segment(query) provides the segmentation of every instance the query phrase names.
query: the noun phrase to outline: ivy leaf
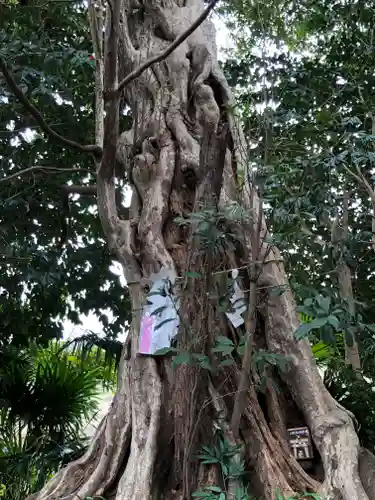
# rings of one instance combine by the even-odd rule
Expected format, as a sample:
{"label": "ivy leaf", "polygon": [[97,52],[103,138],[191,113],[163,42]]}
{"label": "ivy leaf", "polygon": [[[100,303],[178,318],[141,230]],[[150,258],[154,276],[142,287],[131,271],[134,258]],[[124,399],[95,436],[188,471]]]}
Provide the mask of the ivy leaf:
{"label": "ivy leaf", "polygon": [[174,357],[173,360],[173,365],[190,364],[192,360],[191,355],[189,352],[184,352]]}
{"label": "ivy leaf", "polygon": [[217,346],[211,350],[212,353],[216,353],[215,352],[224,354],[225,355],[231,354],[234,349],[234,346],[223,345],[219,345]]}
{"label": "ivy leaf", "polygon": [[200,354],[191,354],[191,356],[192,358],[197,360],[197,362],[201,367],[202,368],[207,370],[212,371],[212,367],[210,361],[210,360],[207,356]]}

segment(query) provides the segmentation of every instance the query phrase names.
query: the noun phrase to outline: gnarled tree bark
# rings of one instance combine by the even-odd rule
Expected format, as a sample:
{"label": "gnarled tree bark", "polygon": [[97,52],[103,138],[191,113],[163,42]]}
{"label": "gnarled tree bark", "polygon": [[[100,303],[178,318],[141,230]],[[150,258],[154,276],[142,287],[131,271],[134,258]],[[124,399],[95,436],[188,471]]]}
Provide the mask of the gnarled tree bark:
{"label": "gnarled tree bark", "polygon": [[[214,31],[211,21],[206,21],[164,60],[150,67],[124,88],[125,99],[133,111],[133,128],[117,136],[119,96],[114,96],[107,105],[107,121],[104,129],[103,158],[98,170],[98,204],[103,227],[110,246],[123,266],[132,298],[133,320],[130,336],[130,348],[124,349],[119,374],[119,387],[108,414],[102,422],[87,453],[58,473],[37,496],[38,500],[69,499],[99,495],[124,500],[189,499],[193,491],[220,480],[214,467],[204,469],[195,459],[198,442],[209,444],[219,411],[224,416],[223,431],[230,443],[234,441],[230,419],[241,374],[239,364],[209,373],[198,367],[181,366],[173,370],[170,358],[141,357],[137,352],[141,309],[145,297],[144,280],[164,266],[183,276],[186,270],[202,272],[203,280],[187,279],[179,288],[181,299],[181,323],[177,345],[209,356],[216,335],[228,335],[237,343],[239,333],[230,328],[225,317],[207,295],[216,285],[212,277],[215,272],[246,266],[252,259],[252,241],[245,225],[239,229],[245,234],[242,243],[217,255],[201,252],[194,236],[173,221],[202,208],[222,206],[235,201],[259,214],[259,199],[249,181],[240,189],[237,173],[245,169],[244,141],[235,119],[230,112],[234,104],[230,90],[217,62]],[[350,415],[334,401],[325,388],[316,367],[307,341],[295,342],[294,335],[298,322],[292,293],[288,290],[279,297],[266,296],[258,305],[255,345],[289,358],[291,367],[286,374],[275,375],[283,391],[278,393],[270,384],[265,391],[265,403],[259,400],[252,379],[240,422],[238,441],[243,444],[242,454],[260,493],[267,500],[276,498],[276,487],[285,495],[300,491],[319,491],[327,498],[337,500],[374,500],[375,484],[370,472],[361,478],[359,472],[359,443]],[[110,88],[152,55],[164,50],[195,21],[204,8],[202,0],[116,0],[109,11],[107,64],[112,63],[104,85]],[[292,456],[286,442],[286,428],[299,420],[309,426],[324,467],[323,483],[309,476]],[[265,221],[260,222],[262,245],[258,253],[263,269],[257,283],[259,289],[288,285],[279,251],[263,242],[267,232]],[[133,190],[129,221],[118,218],[115,197],[115,160],[124,166]],[[370,463],[367,454],[361,454],[361,460]]]}

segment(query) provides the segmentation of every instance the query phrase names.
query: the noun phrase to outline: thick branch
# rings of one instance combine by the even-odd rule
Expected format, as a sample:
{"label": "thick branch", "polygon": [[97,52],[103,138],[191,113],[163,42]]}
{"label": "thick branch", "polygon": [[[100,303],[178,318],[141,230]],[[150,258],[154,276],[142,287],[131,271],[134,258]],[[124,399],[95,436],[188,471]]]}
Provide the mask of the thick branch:
{"label": "thick branch", "polygon": [[7,68],[4,59],[0,56],[0,68],[7,83],[10,89],[18,100],[19,100],[36,121],[40,127],[47,135],[56,139],[63,144],[73,149],[86,153],[91,153],[97,156],[100,156],[102,152],[100,147],[93,145],[82,145],[76,142],[62,136],[55,131],[48,125],[40,111],[29,101],[17,84],[13,76]]}
{"label": "thick branch", "polygon": [[114,97],[115,94],[119,94],[124,87],[143,73],[147,69],[154,64],[162,61],[165,59],[180,45],[203,23],[215,6],[218,0],[212,0],[207,7],[190,27],[186,31],[176,38],[174,42],[169,47],[159,54],[150,58],[144,63],[126,76],[119,84],[117,89],[113,92],[109,90],[105,93],[108,100]]}
{"label": "thick branch", "polygon": [[[338,272],[338,280],[342,298],[347,302],[349,311],[353,319],[355,315],[355,309],[352,285],[352,281],[350,269],[346,262],[341,259]],[[361,370],[361,363],[358,344],[353,331],[352,345],[350,347],[345,340],[345,354],[346,362],[351,365],[356,374],[357,378],[362,379]],[[349,214],[349,193],[345,190],[343,200],[343,215],[342,219],[343,233],[342,238],[344,243],[347,241],[349,229],[349,220],[348,222]]]}
{"label": "thick branch", "polygon": [[[119,99],[118,96],[113,101],[107,104],[106,110],[106,114],[104,122],[104,135],[103,154],[101,163],[99,176],[103,176],[108,180],[112,180],[114,176],[114,168],[116,163],[117,141],[119,133]],[[118,0],[114,0],[114,5],[109,1],[110,13],[108,12],[110,19],[108,23],[107,30],[108,35],[107,40],[104,66],[104,88],[115,88],[118,78],[118,33],[120,17],[120,10],[121,2]]]}
{"label": "thick branch", "polygon": [[103,24],[103,11],[101,1],[100,4],[100,9],[96,9],[95,4],[93,0],[89,0],[88,11],[92,41],[95,57],[95,139],[96,145],[102,148],[103,144],[104,131],[103,127],[104,123],[104,102],[103,95],[104,69]]}
{"label": "thick branch", "polygon": [[[106,104],[106,114],[104,122],[103,152],[100,164],[97,173],[97,185],[98,207],[103,229],[112,247],[114,243],[113,239],[118,228],[117,224],[118,216],[116,201],[116,192],[114,178],[117,153],[117,142],[119,134],[119,93],[112,100]],[[119,31],[121,0],[108,0],[107,16],[106,20],[104,72],[103,78],[104,88],[116,88],[118,80],[118,33]]]}

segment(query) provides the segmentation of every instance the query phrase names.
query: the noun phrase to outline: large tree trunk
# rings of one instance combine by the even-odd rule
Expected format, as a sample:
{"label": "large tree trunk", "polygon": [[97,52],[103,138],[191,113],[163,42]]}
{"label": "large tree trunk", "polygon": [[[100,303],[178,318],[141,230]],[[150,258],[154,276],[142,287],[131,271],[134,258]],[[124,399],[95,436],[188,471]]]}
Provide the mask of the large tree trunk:
{"label": "large tree trunk", "polygon": [[[217,287],[216,272],[252,264],[252,247],[249,227],[233,223],[233,231],[242,234],[242,241],[232,247],[224,243],[222,251],[202,251],[195,235],[175,223],[174,219],[208,207],[224,206],[232,200],[259,214],[259,199],[247,181],[240,189],[238,173],[245,170],[244,142],[231,110],[234,104],[230,91],[217,62],[213,25],[207,20],[164,61],[153,65],[125,88],[125,97],[133,112],[133,129],[120,134],[116,157],[125,168],[133,190],[130,220],[121,220],[117,215],[113,177],[109,174],[98,179],[98,203],[104,230],[110,245],[123,267],[132,298],[133,320],[129,344],[124,350],[119,371],[119,387],[108,414],[101,424],[87,453],[55,476],[38,495],[38,500],[58,498],[82,498],[97,495],[124,500],[189,499],[194,491],[210,484],[221,484],[215,466],[202,466],[195,458],[199,443],[211,445],[216,421],[228,442],[235,442],[230,424],[236,391],[240,378],[240,363],[210,372],[198,366],[183,365],[173,368],[170,357],[147,357],[138,354],[140,314],[145,297],[145,285],[149,276],[164,267],[173,269],[180,278],[187,271],[200,272],[203,279],[177,280],[181,303],[181,322],[177,340],[178,346],[212,358],[210,350],[217,335],[226,335],[238,343],[239,332],[232,328],[209,294]],[[277,487],[284,495],[299,491],[319,491],[328,498],[338,500],[374,500],[375,483],[368,472],[362,484],[359,472],[359,443],[350,415],[335,402],[324,387],[307,341],[296,342],[293,336],[298,324],[293,298],[289,289],[278,298],[259,292],[288,283],[279,251],[263,242],[258,258],[262,261],[262,271],[257,283],[258,291],[254,349],[262,348],[290,359],[289,371],[281,374],[270,372],[279,389],[269,382],[262,397],[256,391],[256,375],[251,373],[237,441],[244,445],[241,452],[252,478],[251,484],[266,500],[275,498]],[[196,19],[203,9],[202,0],[146,0],[142,2],[123,0],[119,30],[119,77],[123,77],[151,55],[162,51]],[[324,468],[324,481],[310,477],[292,456],[286,442],[286,428],[296,424],[308,424]],[[247,273],[242,276],[245,289],[251,285]],[[260,226],[263,239],[267,228],[264,221]],[[233,484],[229,484],[227,498],[232,498]]]}

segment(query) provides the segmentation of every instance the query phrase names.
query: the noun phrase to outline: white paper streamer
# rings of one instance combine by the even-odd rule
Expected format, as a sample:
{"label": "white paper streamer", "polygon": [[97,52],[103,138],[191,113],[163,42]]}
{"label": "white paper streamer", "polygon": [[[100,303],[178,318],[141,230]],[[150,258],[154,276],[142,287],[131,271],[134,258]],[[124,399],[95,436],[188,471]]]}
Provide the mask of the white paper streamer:
{"label": "white paper streamer", "polygon": [[144,308],[141,320],[141,325],[139,339],[139,353],[143,354],[154,355],[159,349],[170,347],[173,339],[176,335],[179,327],[178,305],[178,301],[173,295],[171,290],[176,278],[175,274],[171,269],[162,268],[159,273],[152,274],[149,278],[153,283],[147,298],[147,303]]}
{"label": "white paper streamer", "polygon": [[229,300],[230,300],[233,308],[233,312],[227,312],[226,315],[231,322],[234,327],[237,328],[245,322],[241,315],[246,311],[247,307],[245,299],[244,292],[240,288],[236,280],[239,273],[237,269],[232,269],[232,277],[234,281],[233,287],[234,289],[233,293]]}

